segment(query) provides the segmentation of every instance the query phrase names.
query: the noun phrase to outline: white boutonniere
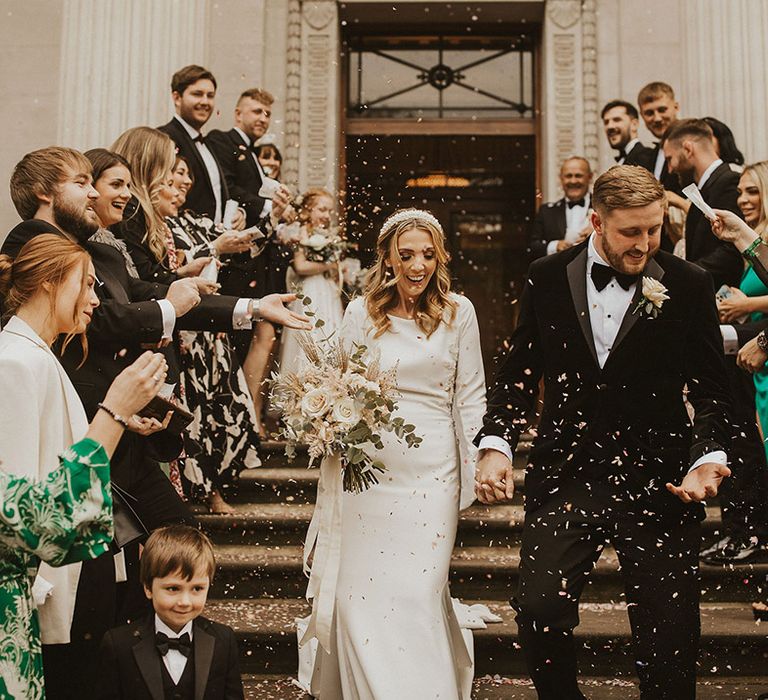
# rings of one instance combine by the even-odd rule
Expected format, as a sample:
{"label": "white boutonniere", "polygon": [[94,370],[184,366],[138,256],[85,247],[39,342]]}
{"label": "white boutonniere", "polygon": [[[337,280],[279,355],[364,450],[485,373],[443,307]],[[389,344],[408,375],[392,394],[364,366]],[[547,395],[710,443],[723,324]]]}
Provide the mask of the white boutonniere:
{"label": "white boutonniere", "polygon": [[647,316],[655,319],[659,314],[665,301],[669,299],[667,292],[667,288],[659,281],[651,277],[644,276],[642,280],[642,296],[633,312],[636,313],[642,313]]}

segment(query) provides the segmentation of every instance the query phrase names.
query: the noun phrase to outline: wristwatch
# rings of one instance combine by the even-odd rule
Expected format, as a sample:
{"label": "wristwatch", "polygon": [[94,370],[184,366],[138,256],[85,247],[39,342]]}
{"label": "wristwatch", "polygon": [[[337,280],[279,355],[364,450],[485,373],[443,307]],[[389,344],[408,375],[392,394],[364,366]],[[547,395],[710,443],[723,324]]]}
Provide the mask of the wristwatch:
{"label": "wristwatch", "polygon": [[768,354],[768,336],[765,330],[763,330],[756,336],[756,340],[758,348],[763,352]]}
{"label": "wristwatch", "polygon": [[256,322],[261,320],[260,310],[260,299],[251,299],[249,307],[249,315],[252,322]]}

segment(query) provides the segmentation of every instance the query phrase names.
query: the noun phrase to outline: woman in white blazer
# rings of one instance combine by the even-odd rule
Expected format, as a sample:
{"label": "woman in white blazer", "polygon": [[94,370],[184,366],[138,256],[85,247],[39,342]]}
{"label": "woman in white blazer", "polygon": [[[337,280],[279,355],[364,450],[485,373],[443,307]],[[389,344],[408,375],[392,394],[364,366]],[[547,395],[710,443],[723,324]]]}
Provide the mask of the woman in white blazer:
{"label": "woman in white blazer", "polygon": [[[0,468],[13,475],[42,480],[59,464],[58,456],[68,447],[86,436],[88,423],[81,401],[51,347],[64,334],[64,342],[86,342],[84,332],[99,301],[94,291],[95,273],[88,253],[78,245],[62,236],[45,234],[34,238],[23,247],[11,267],[4,263],[3,329],[0,333],[0,400],[4,404],[0,414]],[[39,610],[42,644],[66,644],[70,642],[70,631],[81,564],[77,563],[55,568],[43,563],[39,568],[32,591]]]}

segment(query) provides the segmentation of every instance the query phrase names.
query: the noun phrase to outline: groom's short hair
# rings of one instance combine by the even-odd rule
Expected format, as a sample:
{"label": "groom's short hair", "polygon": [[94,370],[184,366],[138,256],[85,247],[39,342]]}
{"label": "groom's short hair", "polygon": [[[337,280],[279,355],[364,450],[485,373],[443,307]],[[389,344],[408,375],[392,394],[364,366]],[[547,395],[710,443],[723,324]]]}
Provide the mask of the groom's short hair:
{"label": "groom's short hair", "polygon": [[615,209],[638,207],[645,206],[660,200],[664,203],[666,197],[663,186],[648,170],[642,167],[633,165],[618,165],[611,168],[600,176],[594,183],[592,197],[592,205],[602,216]]}

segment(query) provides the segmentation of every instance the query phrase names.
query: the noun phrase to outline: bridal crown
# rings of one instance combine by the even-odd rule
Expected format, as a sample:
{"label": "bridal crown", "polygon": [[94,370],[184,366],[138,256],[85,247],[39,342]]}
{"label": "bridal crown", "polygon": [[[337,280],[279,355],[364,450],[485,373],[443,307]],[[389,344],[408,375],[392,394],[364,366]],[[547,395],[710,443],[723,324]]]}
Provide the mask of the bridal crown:
{"label": "bridal crown", "polygon": [[444,235],[442,227],[436,217],[431,213],[425,210],[410,208],[396,212],[386,219],[380,230],[378,238],[380,240],[391,227],[396,226],[404,221],[413,220],[422,220],[427,222],[433,226]]}

